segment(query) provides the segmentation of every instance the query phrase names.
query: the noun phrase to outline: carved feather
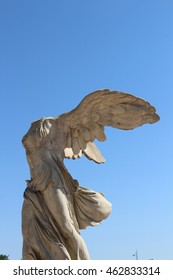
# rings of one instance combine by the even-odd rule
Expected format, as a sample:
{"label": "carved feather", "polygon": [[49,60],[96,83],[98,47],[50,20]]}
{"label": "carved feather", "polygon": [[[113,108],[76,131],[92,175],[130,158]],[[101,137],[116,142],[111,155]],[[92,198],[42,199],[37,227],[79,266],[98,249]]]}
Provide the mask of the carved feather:
{"label": "carved feather", "polygon": [[95,124],[94,126],[93,133],[98,140],[102,142],[104,142],[106,139],[106,134],[105,136],[104,131],[103,126],[102,128],[99,124]]}
{"label": "carved feather", "polygon": [[94,143],[89,142],[88,144],[87,142],[87,147],[83,152],[87,157],[88,158],[91,160],[91,159],[98,163],[104,163],[105,161],[104,157],[103,157],[98,149]]}
{"label": "carved feather", "polygon": [[87,143],[84,139],[80,133],[79,131],[79,133],[78,140],[80,148],[82,149],[80,150],[85,150],[86,148]]}
{"label": "carved feather", "polygon": [[73,137],[72,140],[72,148],[74,155],[78,155],[80,151],[80,148],[78,140],[76,137]]}
{"label": "carved feather", "polygon": [[73,152],[72,148],[65,148],[64,151],[65,157],[70,159],[71,158],[72,158],[74,154],[73,153]]}

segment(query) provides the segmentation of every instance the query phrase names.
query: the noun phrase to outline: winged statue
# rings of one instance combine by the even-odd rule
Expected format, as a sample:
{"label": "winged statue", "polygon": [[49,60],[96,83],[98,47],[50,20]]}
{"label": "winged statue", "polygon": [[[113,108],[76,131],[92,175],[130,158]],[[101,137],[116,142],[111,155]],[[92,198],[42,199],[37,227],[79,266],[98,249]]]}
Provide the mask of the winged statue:
{"label": "winged statue", "polygon": [[83,155],[99,164],[104,162],[105,160],[101,153],[94,143],[94,140],[105,141],[106,137],[104,130],[105,126],[126,130],[130,130],[145,124],[151,124],[157,122],[159,118],[154,107],[144,100],[131,94],[107,89],[103,89],[94,92],[86,96],[76,108],[69,112],[55,117],[45,117],[33,122],[30,128],[22,140],[30,170],[30,180],[27,180],[27,186],[24,193],[24,200],[22,210],[23,257],[23,259],[40,260],[86,260],[90,258],[87,248],[83,239],[80,234],[80,230],[84,229],[88,226],[94,226],[99,224],[108,217],[111,211],[112,207],[111,203],[105,198],[103,194],[81,186],[70,174],[64,164],[64,158],[73,159],[79,158]]}

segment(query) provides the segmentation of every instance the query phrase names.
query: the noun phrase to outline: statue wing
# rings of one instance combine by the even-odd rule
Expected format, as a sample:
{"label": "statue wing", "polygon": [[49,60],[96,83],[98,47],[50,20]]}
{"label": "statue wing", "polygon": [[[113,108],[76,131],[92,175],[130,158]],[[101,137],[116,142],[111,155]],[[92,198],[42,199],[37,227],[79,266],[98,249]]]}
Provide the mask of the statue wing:
{"label": "statue wing", "polygon": [[106,136],[104,132],[104,127],[109,126],[125,130],[130,130],[147,123],[151,124],[156,122],[159,120],[159,116],[155,112],[155,108],[149,104],[149,103],[142,99],[127,93],[116,91],[111,91],[108,89],[103,90],[99,90],[87,95],[75,109],[69,112],[59,116],[57,120],[61,122],[62,129],[64,130],[66,141],[64,152],[66,158],[73,158],[71,159],[80,158],[84,154],[88,158],[98,163],[103,163],[105,160],[96,146],[93,142],[96,138],[100,141],[106,141]]}

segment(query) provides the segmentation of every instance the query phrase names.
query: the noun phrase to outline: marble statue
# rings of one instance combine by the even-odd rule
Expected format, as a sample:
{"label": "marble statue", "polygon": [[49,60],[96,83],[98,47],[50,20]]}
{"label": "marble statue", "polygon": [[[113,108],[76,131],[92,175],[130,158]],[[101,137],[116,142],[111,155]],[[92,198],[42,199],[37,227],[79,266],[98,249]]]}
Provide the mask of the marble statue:
{"label": "marble statue", "polygon": [[23,256],[23,260],[86,260],[91,259],[84,241],[80,234],[80,230],[84,229],[88,226],[94,226],[100,224],[103,220],[107,218],[111,211],[111,203],[105,198],[103,194],[80,186],[77,180],[73,179],[66,168],[63,162],[64,158],[73,159],[79,158],[83,155],[97,163],[103,163],[105,160],[94,143],[94,140],[105,141],[104,127],[109,126],[125,130],[130,130],[147,123],[151,124],[158,121],[159,117],[155,112],[155,108],[142,99],[126,93],[106,89],[96,91],[86,96],[78,106],[73,110],[56,117],[45,117],[33,122],[29,130],[22,140],[24,146],[26,150],[26,154],[30,170],[31,179],[26,181],[27,185],[24,195],[24,199],[22,211]]}

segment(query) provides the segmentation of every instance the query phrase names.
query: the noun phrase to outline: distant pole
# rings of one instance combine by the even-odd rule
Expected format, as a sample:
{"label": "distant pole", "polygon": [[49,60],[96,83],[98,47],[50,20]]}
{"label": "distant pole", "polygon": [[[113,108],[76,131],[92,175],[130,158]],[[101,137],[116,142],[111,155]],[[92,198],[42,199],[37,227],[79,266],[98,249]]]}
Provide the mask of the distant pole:
{"label": "distant pole", "polygon": [[135,256],[136,260],[138,260],[138,251],[136,250],[135,254],[132,255]]}

